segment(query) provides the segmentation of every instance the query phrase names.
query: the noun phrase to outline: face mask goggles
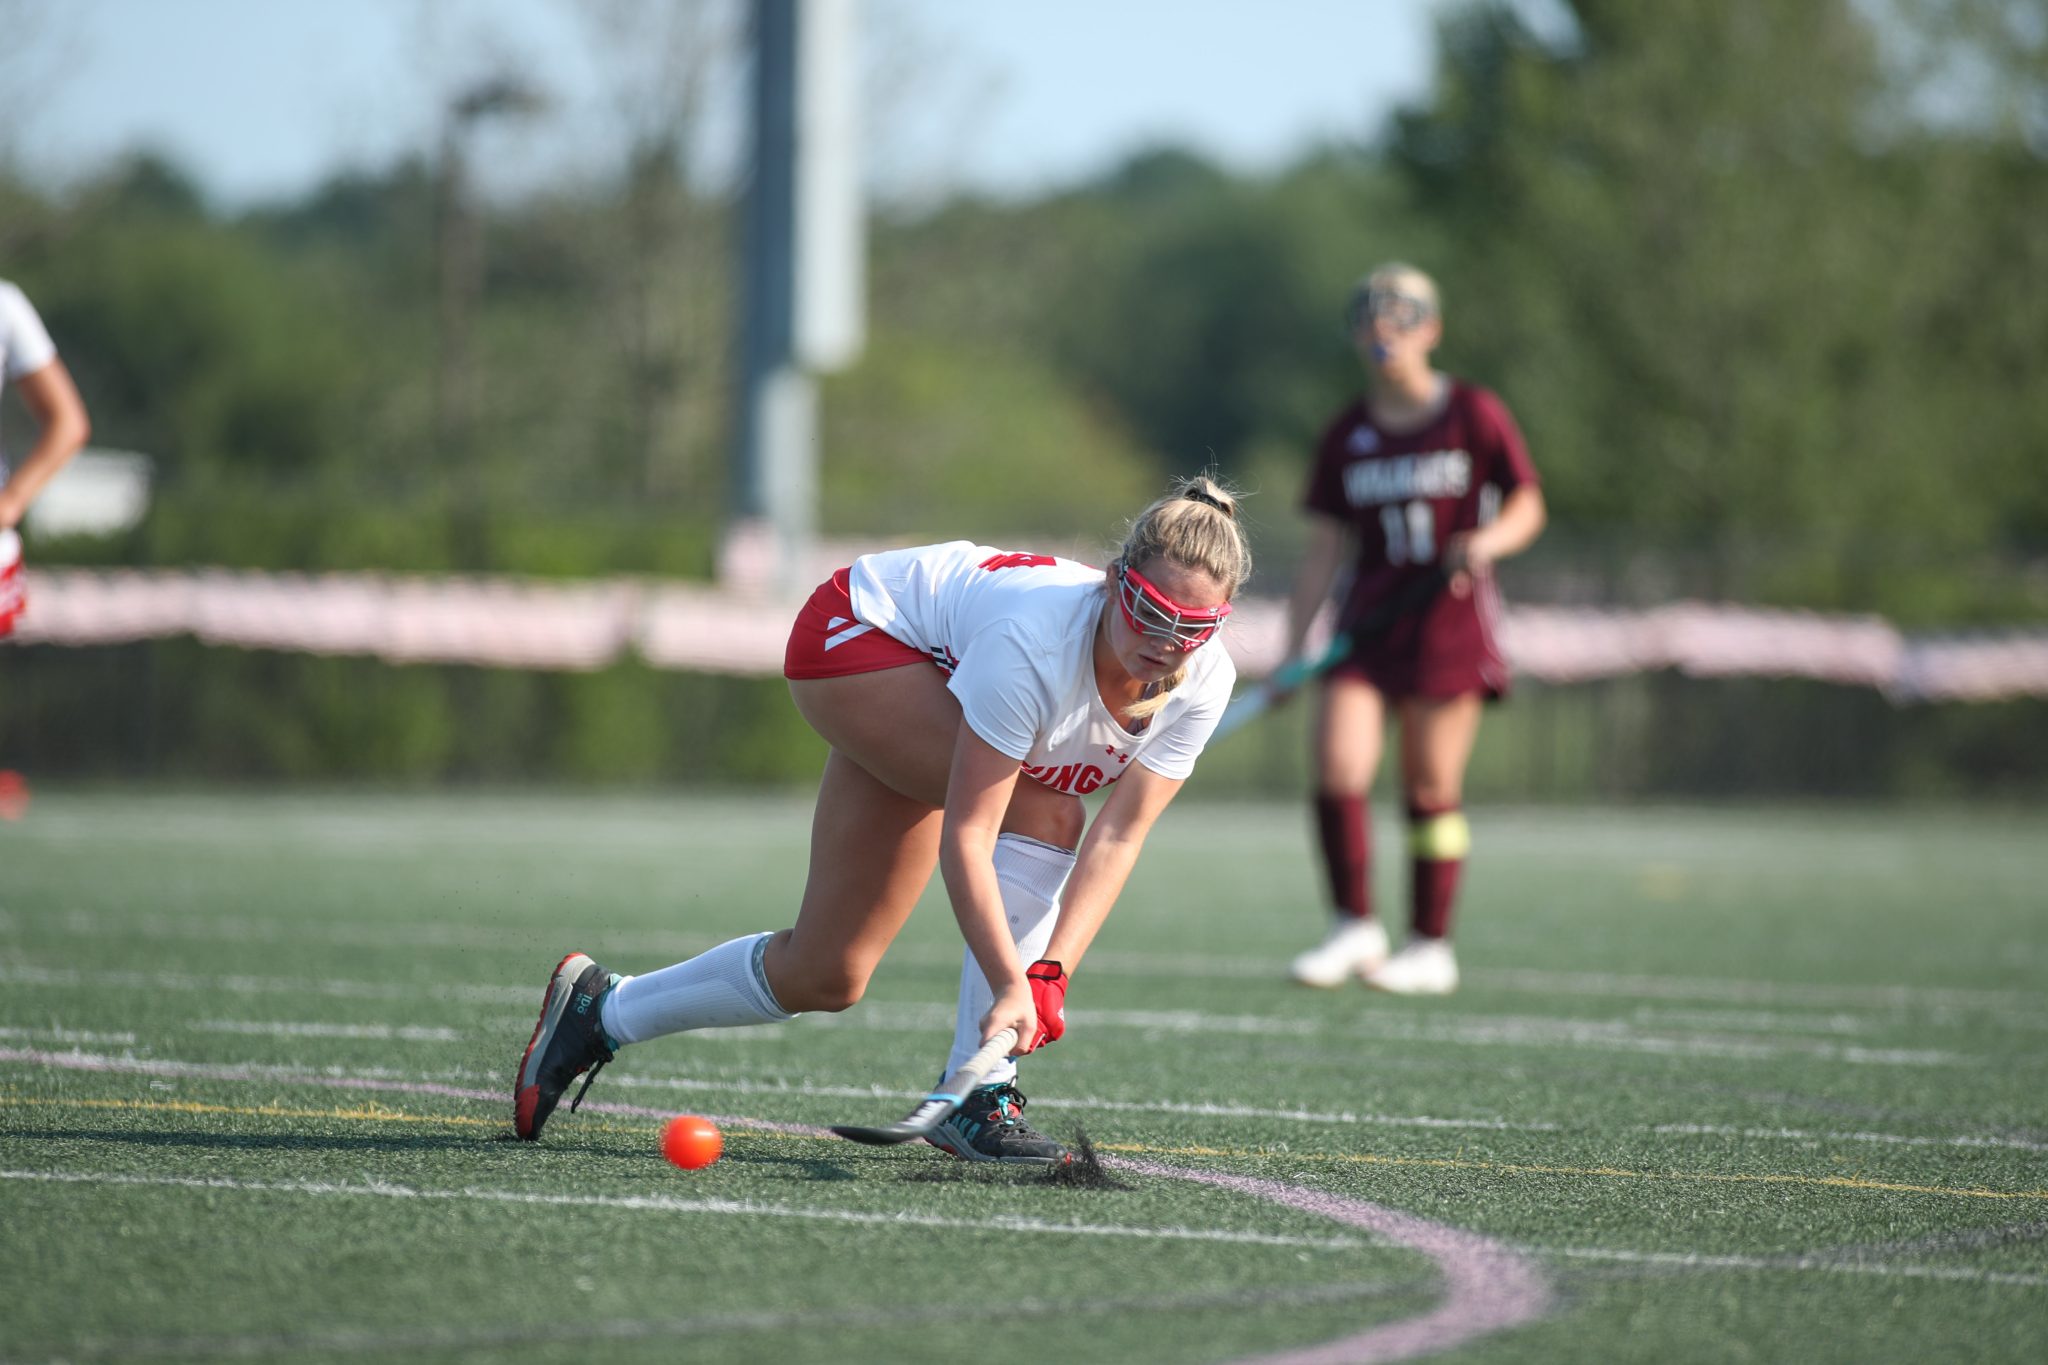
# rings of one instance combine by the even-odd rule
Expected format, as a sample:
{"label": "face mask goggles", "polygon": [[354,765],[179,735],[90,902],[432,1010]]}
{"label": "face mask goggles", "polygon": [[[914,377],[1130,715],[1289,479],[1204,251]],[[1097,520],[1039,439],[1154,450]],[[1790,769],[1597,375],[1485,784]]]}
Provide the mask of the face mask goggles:
{"label": "face mask goggles", "polygon": [[1355,291],[1347,312],[1347,323],[1353,336],[1375,324],[1384,321],[1395,332],[1404,333],[1413,330],[1437,315],[1435,307],[1427,298],[1386,286],[1377,285]]}
{"label": "face mask goggles", "polygon": [[1213,608],[1193,608],[1176,603],[1133,569],[1121,567],[1118,572],[1118,601],[1126,623],[1138,634],[1168,642],[1181,651],[1192,651],[1212,638],[1231,611],[1231,606],[1226,603]]}

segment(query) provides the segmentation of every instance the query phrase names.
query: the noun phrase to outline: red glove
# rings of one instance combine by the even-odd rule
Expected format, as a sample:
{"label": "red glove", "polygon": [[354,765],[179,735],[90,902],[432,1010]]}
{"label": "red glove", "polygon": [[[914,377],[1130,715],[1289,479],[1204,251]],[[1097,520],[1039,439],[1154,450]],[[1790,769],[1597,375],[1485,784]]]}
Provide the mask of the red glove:
{"label": "red glove", "polygon": [[1037,1029],[1027,1045],[1013,1055],[1021,1056],[1059,1039],[1065,1032],[1064,1002],[1068,981],[1062,963],[1041,958],[1026,970],[1037,1018]]}

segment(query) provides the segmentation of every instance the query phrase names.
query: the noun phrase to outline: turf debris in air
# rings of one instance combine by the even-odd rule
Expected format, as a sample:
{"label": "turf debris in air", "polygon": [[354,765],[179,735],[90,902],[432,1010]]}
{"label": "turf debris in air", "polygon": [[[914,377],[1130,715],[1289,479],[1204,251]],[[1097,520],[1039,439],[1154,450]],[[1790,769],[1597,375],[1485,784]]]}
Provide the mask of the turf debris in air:
{"label": "turf debris in air", "polygon": [[1086,1133],[1077,1127],[1070,1148],[1070,1161],[1048,1168],[1042,1178],[1046,1183],[1072,1188],[1127,1190],[1133,1187],[1109,1174]]}

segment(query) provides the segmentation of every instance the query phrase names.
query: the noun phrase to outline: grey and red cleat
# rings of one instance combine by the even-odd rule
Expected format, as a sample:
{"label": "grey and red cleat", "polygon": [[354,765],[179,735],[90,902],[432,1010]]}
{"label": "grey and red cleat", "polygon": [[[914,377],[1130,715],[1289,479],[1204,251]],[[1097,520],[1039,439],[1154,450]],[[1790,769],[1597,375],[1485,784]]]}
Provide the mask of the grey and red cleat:
{"label": "grey and red cleat", "polygon": [[1072,1162],[1073,1156],[1064,1145],[1032,1128],[1021,1116],[1027,1098],[1010,1082],[982,1086],[968,1093],[960,1106],[926,1139],[932,1144],[964,1160],[1057,1166]]}
{"label": "grey and red cleat", "polygon": [[615,1056],[615,1050],[601,1024],[601,999],[620,978],[579,952],[565,956],[555,969],[545,994],[539,1019],[516,1075],[514,1123],[517,1138],[535,1141],[570,1083],[587,1070],[591,1074],[570,1106],[573,1112],[599,1070]]}

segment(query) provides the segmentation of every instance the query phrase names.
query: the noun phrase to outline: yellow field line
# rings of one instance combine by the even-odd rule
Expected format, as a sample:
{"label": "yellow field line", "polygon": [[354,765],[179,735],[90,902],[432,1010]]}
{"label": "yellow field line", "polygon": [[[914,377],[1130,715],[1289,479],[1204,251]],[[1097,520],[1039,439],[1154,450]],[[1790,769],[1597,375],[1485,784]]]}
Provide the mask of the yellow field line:
{"label": "yellow field line", "polygon": [[[1768,1184],[1986,1199],[2048,1201],[2048,1190],[2015,1191],[1869,1180],[1861,1177],[1633,1170],[1615,1167],[1579,1167],[1452,1158],[1288,1152],[1287,1160],[1339,1164],[1480,1171],[1501,1174],[1748,1184]],[[126,1111],[422,1124],[466,1127],[505,1128],[505,1120],[466,1116],[413,1114],[376,1104],[320,1109],[206,1104],[193,1101],[22,1097],[0,1094],[0,1108],[42,1106]],[[1136,1156],[1253,1159],[1282,1155],[1258,1148],[1178,1147],[1099,1143],[1100,1151]],[[653,1133],[660,1125],[579,1120],[579,1128],[600,1132]],[[810,1142],[832,1140],[800,1134],[757,1132],[748,1137]]]}

